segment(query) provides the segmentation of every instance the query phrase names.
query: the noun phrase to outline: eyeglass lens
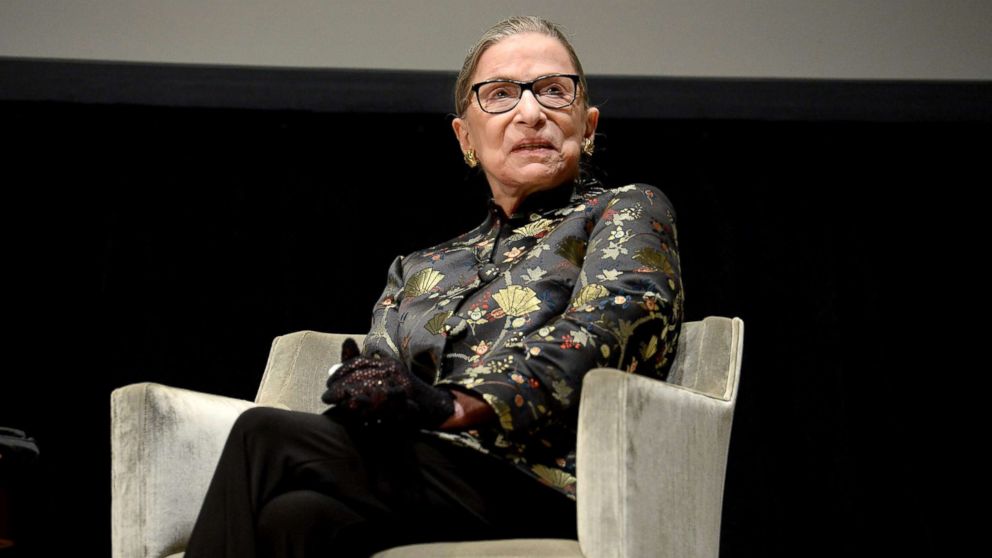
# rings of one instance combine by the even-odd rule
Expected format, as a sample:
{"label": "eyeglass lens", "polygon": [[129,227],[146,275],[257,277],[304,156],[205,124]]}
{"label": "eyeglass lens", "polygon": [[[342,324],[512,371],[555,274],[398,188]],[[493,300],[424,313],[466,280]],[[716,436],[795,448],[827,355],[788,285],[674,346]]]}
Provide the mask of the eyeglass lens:
{"label": "eyeglass lens", "polygon": [[[532,91],[539,103],[549,108],[561,108],[567,106],[575,100],[575,82],[568,76],[550,76],[533,82]],[[484,84],[478,90],[478,98],[483,109],[488,112],[502,112],[512,109],[518,102],[522,95],[522,87],[518,84],[512,82],[497,81]]]}

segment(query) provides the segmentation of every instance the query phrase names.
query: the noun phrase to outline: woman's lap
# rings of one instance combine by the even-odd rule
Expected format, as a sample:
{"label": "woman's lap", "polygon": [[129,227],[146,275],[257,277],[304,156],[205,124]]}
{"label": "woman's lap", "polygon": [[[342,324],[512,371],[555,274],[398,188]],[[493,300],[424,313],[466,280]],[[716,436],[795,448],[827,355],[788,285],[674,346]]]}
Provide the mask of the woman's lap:
{"label": "woman's lap", "polygon": [[[235,424],[217,471],[244,468],[253,492],[249,497],[252,519],[269,538],[282,529],[290,531],[311,528],[325,534],[338,529],[331,523],[347,523],[342,532],[327,537],[376,537],[378,546],[438,540],[464,540],[528,536],[575,537],[575,503],[498,459],[424,434],[349,430],[325,415],[261,407],[247,410]],[[319,518],[300,518],[298,509],[306,507]]]}

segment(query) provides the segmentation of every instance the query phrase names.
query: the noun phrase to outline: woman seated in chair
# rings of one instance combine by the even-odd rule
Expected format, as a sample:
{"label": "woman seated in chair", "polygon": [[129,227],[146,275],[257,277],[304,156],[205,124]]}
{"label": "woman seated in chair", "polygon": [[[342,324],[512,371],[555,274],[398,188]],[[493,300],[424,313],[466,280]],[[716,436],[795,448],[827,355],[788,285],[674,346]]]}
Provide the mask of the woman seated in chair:
{"label": "woman seated in chair", "polygon": [[186,558],[274,556],[365,556],[392,546],[418,542],[540,537],[576,539],[575,474],[577,411],[583,375],[594,367],[609,367],[666,379],[682,322],[682,291],[674,213],[668,198],[654,186],[635,184],[606,188],[579,164],[592,155],[599,110],[590,105],[584,72],[570,44],[556,25],[536,17],[513,17],[490,28],[468,54],[455,85],[456,116],[451,124],[468,166],[481,169],[493,194],[481,225],[449,241],[393,260],[363,348],[346,342],[341,365],[329,377],[323,399],[332,406],[322,415],[260,407],[243,412],[230,433],[189,542]]}

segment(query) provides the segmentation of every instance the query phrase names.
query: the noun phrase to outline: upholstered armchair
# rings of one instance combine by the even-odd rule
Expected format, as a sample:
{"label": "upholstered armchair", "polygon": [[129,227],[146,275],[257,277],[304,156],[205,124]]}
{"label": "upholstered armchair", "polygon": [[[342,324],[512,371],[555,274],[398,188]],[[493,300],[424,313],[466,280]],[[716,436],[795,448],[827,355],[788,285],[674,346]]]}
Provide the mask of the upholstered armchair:
{"label": "upholstered armchair", "polygon": [[[500,557],[718,557],[724,481],[731,428],[741,369],[743,320],[716,316],[683,324],[676,357],[668,383],[605,368],[592,369],[584,378],[579,410],[577,469],[578,540],[526,539],[410,545],[383,551],[375,558]],[[111,395],[112,437],[112,541],[114,558],[157,558],[181,556],[225,441],[237,416],[248,407],[263,405],[320,413],[326,407],[319,401],[329,365],[338,360],[344,335],[302,331],[275,338],[254,403],[150,383],[139,383],[116,389]],[[361,343],[362,335],[350,335]]]}

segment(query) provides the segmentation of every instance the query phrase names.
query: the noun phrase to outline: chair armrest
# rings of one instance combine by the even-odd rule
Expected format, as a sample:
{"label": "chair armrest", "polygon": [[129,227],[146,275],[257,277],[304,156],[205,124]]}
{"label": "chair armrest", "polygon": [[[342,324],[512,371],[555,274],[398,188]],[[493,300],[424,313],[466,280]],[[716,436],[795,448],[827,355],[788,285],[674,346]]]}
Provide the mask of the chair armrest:
{"label": "chair armrest", "polygon": [[119,388],[111,392],[112,512],[112,545],[114,558],[159,558],[184,549],[227,437],[236,418],[245,410],[256,405],[252,402],[175,388],[153,383],[138,383]]}
{"label": "chair armrest", "polygon": [[580,403],[577,448],[577,493],[579,542],[584,555],[590,558],[655,556],[690,557],[718,557],[724,481],[735,397],[726,401],[680,386],[611,369],[601,368],[590,371],[584,378]]}

